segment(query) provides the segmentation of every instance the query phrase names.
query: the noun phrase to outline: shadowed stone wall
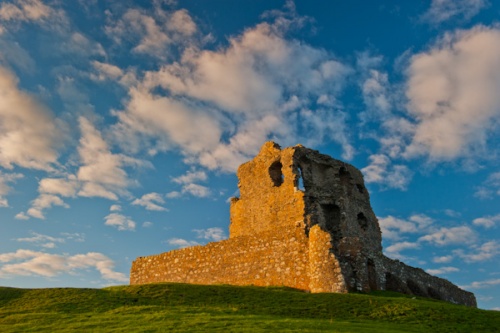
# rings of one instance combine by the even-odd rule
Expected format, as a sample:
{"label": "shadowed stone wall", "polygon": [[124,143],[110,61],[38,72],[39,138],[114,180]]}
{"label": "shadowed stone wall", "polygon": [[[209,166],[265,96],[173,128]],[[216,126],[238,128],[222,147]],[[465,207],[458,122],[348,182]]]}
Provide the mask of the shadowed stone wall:
{"label": "shadowed stone wall", "polygon": [[226,240],[136,259],[133,263],[131,271],[131,284],[138,284],[158,282],[179,282],[203,284],[266,285],[287,286],[313,292],[368,292],[374,290],[389,290],[433,298],[470,306],[477,306],[473,293],[464,291],[446,280],[429,275],[422,270],[388,258],[382,254],[381,233],[377,219],[371,207],[369,196],[360,171],[348,164],[299,145],[281,150],[275,142],[267,142],[253,160],[241,165],[238,171],[240,197],[231,199],[230,218],[230,238]]}

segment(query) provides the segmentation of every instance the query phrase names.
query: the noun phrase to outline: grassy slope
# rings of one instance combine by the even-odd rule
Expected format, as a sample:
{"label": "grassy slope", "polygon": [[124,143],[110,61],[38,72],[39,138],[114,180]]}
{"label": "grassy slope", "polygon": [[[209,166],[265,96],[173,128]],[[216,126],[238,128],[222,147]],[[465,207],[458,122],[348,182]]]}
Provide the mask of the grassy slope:
{"label": "grassy slope", "polygon": [[309,294],[285,288],[272,288],[186,285],[182,284],[153,284],[154,285],[112,287],[103,289],[26,289],[0,288],[0,332],[56,332],[67,331],[104,332],[128,332],[187,331],[191,332],[222,331],[233,332],[238,331],[327,332],[500,332],[500,313],[452,305],[444,302],[422,299],[415,299],[394,293],[380,292],[374,295],[348,294]]}

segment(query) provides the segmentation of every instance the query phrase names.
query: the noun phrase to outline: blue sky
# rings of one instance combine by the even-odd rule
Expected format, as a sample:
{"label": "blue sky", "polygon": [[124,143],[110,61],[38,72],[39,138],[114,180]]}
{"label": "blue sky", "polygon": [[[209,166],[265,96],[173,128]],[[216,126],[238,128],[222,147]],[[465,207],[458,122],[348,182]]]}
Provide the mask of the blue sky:
{"label": "blue sky", "polygon": [[499,167],[500,71],[500,4],[485,0],[379,1],[196,1],[192,0],[118,1],[3,0],[0,9],[0,285],[20,287],[97,287],[127,283],[131,261],[136,257],[227,238],[229,219],[228,198],[237,194],[236,167],[256,154],[263,143],[272,139],[284,147],[299,143],[353,164],[363,172],[382,229],[385,254],[449,280],[476,294],[480,308],[500,309],[500,171]]}

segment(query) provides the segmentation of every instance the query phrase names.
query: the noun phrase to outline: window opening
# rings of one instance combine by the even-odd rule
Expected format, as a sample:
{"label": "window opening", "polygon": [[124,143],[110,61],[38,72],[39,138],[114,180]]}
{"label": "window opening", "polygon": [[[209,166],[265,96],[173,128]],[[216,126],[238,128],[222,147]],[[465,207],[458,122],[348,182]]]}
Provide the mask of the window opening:
{"label": "window opening", "polygon": [[303,173],[301,168],[299,167],[298,169],[299,175],[298,177],[296,186],[298,189],[299,190],[304,192],[305,190],[304,182],[303,177]]}
{"label": "window opening", "polygon": [[368,226],[368,221],[364,214],[363,213],[359,213],[357,216],[357,219],[358,223],[363,231],[367,231],[366,230]]}
{"label": "window opening", "polygon": [[269,173],[270,177],[273,182],[274,186],[279,187],[284,181],[284,176],[282,170],[282,164],[280,161],[276,161],[271,165],[269,169]]}

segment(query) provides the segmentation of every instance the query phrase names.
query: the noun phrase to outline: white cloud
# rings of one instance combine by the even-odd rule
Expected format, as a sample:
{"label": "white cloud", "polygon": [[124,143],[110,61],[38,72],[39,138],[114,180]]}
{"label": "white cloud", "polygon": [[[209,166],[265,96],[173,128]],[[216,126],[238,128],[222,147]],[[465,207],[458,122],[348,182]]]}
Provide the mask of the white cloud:
{"label": "white cloud", "polygon": [[193,246],[200,245],[198,242],[194,241],[189,241],[184,239],[176,238],[172,238],[166,241],[170,245],[171,245],[175,246],[179,248],[183,248]]}
{"label": "white cloud", "polygon": [[441,267],[437,269],[427,269],[426,272],[433,275],[441,275],[443,274],[457,272],[461,270],[457,269],[459,268],[448,266],[444,267]]}
{"label": "white cloud", "polygon": [[[61,198],[56,195],[41,193],[36,199],[32,201],[32,206],[27,210],[27,215],[40,219],[45,219],[43,211],[50,208],[54,206],[61,206],[65,208],[70,208]],[[18,218],[23,219],[22,214]]]}
{"label": "white cloud", "polygon": [[127,277],[122,273],[117,272],[113,270],[115,264],[110,258],[100,253],[91,252],[86,254],[68,255],[59,255],[20,249],[15,252],[0,254],[0,262],[4,263],[0,268],[0,277],[6,278],[18,276],[34,276],[53,277],[62,274],[74,274],[79,270],[86,270],[90,268],[94,268],[100,273],[102,278],[108,280],[124,282],[128,281]]}
{"label": "white cloud", "polygon": [[142,227],[147,228],[151,227],[154,225],[152,224],[154,223],[147,221],[143,223],[142,226]]}
{"label": "white cloud", "polygon": [[[118,195],[123,195],[127,194],[126,188],[131,184],[123,167],[128,164],[138,166],[147,164],[121,154],[113,154],[101,134],[88,119],[79,116],[79,122],[81,134],[78,149],[81,164],[78,169],[76,175],[69,174],[62,178],[44,178],[39,183],[39,197],[33,201],[32,206],[27,212],[28,215],[39,218],[44,218],[42,210],[56,205],[68,207],[58,195],[66,197],[72,197],[76,196],[87,197],[100,197],[112,200],[118,200]],[[21,219],[26,215],[18,215]]]}
{"label": "white cloud", "polygon": [[96,129],[90,121],[83,117],[79,117],[80,129],[82,134],[78,150],[82,164],[79,168],[76,176],[78,180],[82,185],[77,195],[87,197],[101,197],[113,200],[117,200],[119,195],[123,195],[129,193],[125,190],[131,183],[124,168],[126,165],[137,166],[149,166],[149,163],[142,161],[120,154],[113,154],[110,149],[107,143],[102,137],[101,133]]}
{"label": "white cloud", "polygon": [[495,172],[490,174],[486,180],[479,186],[473,196],[483,199],[491,199],[496,196],[500,196],[500,172]]}
{"label": "white cloud", "polygon": [[448,263],[452,261],[454,256],[448,255],[445,256],[435,257],[431,260],[435,263]]}
{"label": "white cloud", "polygon": [[479,218],[474,219],[473,222],[474,225],[481,226],[487,229],[494,227],[496,224],[500,222],[500,214],[498,214],[494,216],[487,216]]}
{"label": "white cloud", "polygon": [[78,180],[84,182],[84,186],[78,195],[87,196],[100,196],[116,200],[117,198],[114,192],[127,186],[128,182],[126,173],[122,168],[123,160],[120,155],[116,155],[111,153],[107,144],[103,139],[99,132],[86,118],[80,117],[80,127],[82,135],[78,149],[81,161],[83,165],[79,168],[77,175]]}
{"label": "white cloud", "polygon": [[358,70],[362,73],[358,83],[362,93],[364,103],[366,107],[366,111],[362,112],[359,116],[363,122],[367,122],[371,120],[384,119],[391,115],[392,105],[390,90],[390,84],[388,78],[388,74],[380,69],[383,60],[383,56],[374,56],[367,52],[363,52],[358,54],[356,59]]}
{"label": "white cloud", "polygon": [[224,239],[227,238],[223,230],[222,229],[217,227],[212,227],[214,228],[202,229],[193,229],[193,231],[197,234],[197,238],[205,239],[211,241],[219,241]]}
{"label": "white cloud", "polygon": [[84,242],[85,240],[85,234],[83,233],[68,233],[64,232],[60,234],[67,240],[70,240],[76,242]]}
{"label": "white cloud", "polygon": [[62,43],[61,48],[61,53],[71,53],[74,58],[75,55],[89,57],[95,55],[102,56],[106,56],[106,52],[100,43],[91,40],[86,36],[81,33],[77,32],[72,32],[68,37],[66,42]]}
{"label": "white cloud", "polygon": [[393,257],[401,257],[400,252],[404,250],[411,249],[416,249],[420,248],[420,244],[419,243],[411,242],[403,241],[405,242],[400,242],[393,244],[390,246],[386,248],[385,252],[386,252],[388,256]]}
{"label": "white cloud", "polygon": [[29,220],[30,218],[26,213],[22,212],[19,213],[15,215],[15,219],[22,220]]}
{"label": "white cloud", "polygon": [[132,205],[137,205],[145,207],[147,210],[160,211],[167,211],[167,209],[159,205],[166,203],[162,196],[158,193],[152,192],[153,193],[144,194],[141,198],[137,199],[135,199],[132,203]]}
{"label": "white cloud", "polygon": [[119,205],[115,204],[110,206],[110,211],[112,212],[117,211],[121,211],[122,209],[123,208]]}
{"label": "white cloud", "polygon": [[121,78],[124,74],[123,70],[118,67],[114,65],[97,61],[93,61],[92,65],[94,68],[98,73],[97,75],[91,75],[91,78],[95,80],[102,81],[109,79],[112,80],[117,80]]}
{"label": "white cloud", "polygon": [[401,238],[400,233],[414,233],[418,232],[417,225],[414,223],[388,215],[387,217],[379,218],[379,223],[384,239],[398,240]]}
{"label": "white cloud", "polygon": [[0,20],[9,21],[43,21],[58,15],[56,11],[50,7],[46,5],[40,0],[17,0],[12,3],[4,2],[0,7]]}
{"label": "white cloud", "polygon": [[421,234],[427,232],[429,228],[435,220],[423,214],[413,214],[406,220],[394,217],[390,215],[386,217],[379,217],[379,223],[382,233],[384,239],[394,240],[398,240],[402,238],[402,234],[421,233]]}
{"label": "white cloud", "polygon": [[69,179],[61,178],[45,178],[41,180],[40,179],[38,191],[41,193],[45,193],[63,196],[64,197],[71,197],[75,196],[77,191],[79,187],[78,183],[74,177],[70,177]]}
{"label": "white cloud", "polygon": [[134,231],[136,226],[136,223],[128,217],[118,213],[111,213],[105,217],[105,225],[114,227],[118,229],[120,231]]}
{"label": "white cloud", "polygon": [[423,20],[432,24],[439,24],[453,18],[457,18],[467,20],[479,13],[482,9],[488,6],[489,2],[486,0],[432,0],[431,6],[428,10],[422,17]]}
{"label": "white cloud", "polygon": [[[335,59],[333,55],[322,49],[312,47],[302,42],[285,38],[285,27],[298,26],[299,19],[291,19],[286,25],[278,16],[273,23],[262,23],[247,29],[240,35],[231,37],[227,47],[209,51],[194,44],[184,50],[179,61],[164,65],[157,71],[146,72],[141,82],[128,90],[130,98],[123,111],[114,111],[120,122],[114,128],[118,143],[122,143],[124,149],[137,150],[144,146],[151,153],[179,148],[190,164],[199,164],[210,169],[218,169],[232,172],[244,161],[257,152],[262,143],[272,138],[284,144],[294,144],[298,141],[311,140],[316,144],[331,140],[344,148],[343,158],[352,158],[354,150],[349,141],[349,132],[345,124],[346,115],[336,97],[345,85],[346,77],[352,73],[352,69]],[[318,110],[311,109],[317,102],[322,106]]]}
{"label": "white cloud", "polygon": [[500,279],[489,279],[491,280],[478,281],[472,282],[470,285],[464,286],[464,288],[469,289],[475,289],[490,288],[500,284]]}
{"label": "white cloud", "polygon": [[416,125],[411,143],[404,153],[406,157],[427,155],[432,160],[450,160],[460,157],[466,157],[486,152],[489,135],[496,133],[500,111],[500,61],[500,29],[493,27],[477,26],[469,30],[462,30],[451,34],[447,34],[434,45],[429,51],[414,55],[407,70],[408,79],[406,93],[408,100],[408,113],[414,118]]}
{"label": "white cloud", "polygon": [[18,89],[18,79],[11,73],[0,65],[0,93],[2,97],[0,101],[0,166],[11,170],[15,164],[21,167],[45,170],[52,170],[58,156],[57,151],[61,134],[55,120],[49,111],[45,108],[29,94]]}
{"label": "white cloud", "polygon": [[172,12],[168,12],[161,9],[160,6],[154,6],[156,7],[153,13],[138,9],[128,9],[120,19],[105,28],[106,33],[117,42],[121,44],[132,40],[133,45],[132,52],[158,57],[164,59],[169,52],[169,48],[175,43],[180,45],[197,33],[197,29],[196,25],[187,11],[183,9]]}
{"label": "white cloud", "polygon": [[182,195],[182,193],[178,191],[173,191],[168,193],[167,192],[166,197],[172,199],[176,198],[180,198]]}
{"label": "white cloud", "polygon": [[16,241],[21,242],[25,242],[34,243],[39,246],[46,248],[54,248],[56,247],[55,243],[64,243],[66,239],[62,238],[59,238],[41,234],[35,232],[31,232],[32,236],[30,237],[21,238],[17,238]]}
{"label": "white cloud", "polygon": [[196,197],[203,198],[209,197],[211,194],[211,192],[209,188],[201,185],[195,184],[188,184],[182,187],[182,193],[186,193]]}
{"label": "white cloud", "polygon": [[469,244],[474,243],[477,237],[475,232],[470,228],[466,226],[461,226],[459,227],[453,227],[449,228],[443,227],[427,235],[420,237],[419,240],[421,242],[423,241],[440,246],[455,244]]}
{"label": "white cloud", "polygon": [[1,171],[0,172],[0,207],[8,207],[9,205],[7,200],[5,197],[12,189],[8,184],[8,183],[12,183],[19,179],[23,177],[23,175],[21,174],[16,173],[6,174]]}
{"label": "white cloud", "polygon": [[454,254],[463,259],[468,263],[478,262],[488,260],[500,254],[500,244],[496,241],[490,241],[485,243],[480,246],[472,246],[473,253],[466,253],[460,249],[454,251]]}
{"label": "white cloud", "polygon": [[180,184],[187,184],[199,181],[203,181],[207,180],[207,176],[205,172],[204,171],[200,171],[190,170],[192,171],[187,171],[187,173],[178,177],[172,179],[173,182]]}
{"label": "white cloud", "polygon": [[402,190],[406,190],[408,185],[414,173],[409,168],[404,165],[392,165],[391,159],[387,156],[383,154],[375,154],[369,156],[370,164],[361,170],[367,183],[375,183],[379,184],[384,188],[396,188]]}
{"label": "white cloud", "polygon": [[62,33],[66,32],[69,24],[65,12],[61,9],[56,9],[46,4],[41,0],[13,0],[9,2],[3,0],[0,6],[0,36],[7,31],[14,31],[19,29],[24,24],[29,23],[36,24],[39,26],[52,32]]}

